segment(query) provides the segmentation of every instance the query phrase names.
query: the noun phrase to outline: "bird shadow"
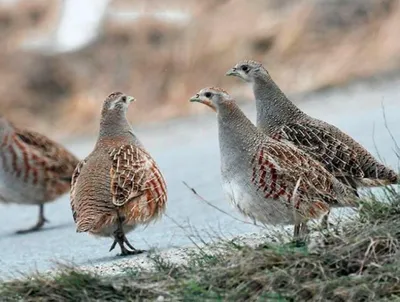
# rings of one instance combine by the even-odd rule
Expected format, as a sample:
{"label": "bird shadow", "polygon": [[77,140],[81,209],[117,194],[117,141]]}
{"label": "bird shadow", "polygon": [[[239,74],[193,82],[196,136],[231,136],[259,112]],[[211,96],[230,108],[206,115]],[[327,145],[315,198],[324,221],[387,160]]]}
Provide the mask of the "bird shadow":
{"label": "bird shadow", "polygon": [[113,254],[115,255],[105,256],[93,259],[89,259],[81,263],[81,265],[94,265],[102,263],[115,262],[122,261],[128,259],[144,257],[145,257],[149,254],[146,252],[142,252],[144,253],[134,255],[120,256],[119,254],[115,253]]}
{"label": "bird shadow", "polygon": [[51,231],[59,229],[61,229],[73,226],[74,224],[70,222],[66,222],[61,224],[45,227],[36,231],[27,233],[17,233],[18,230],[13,230],[12,232],[8,233],[0,234],[0,240],[3,238],[18,237],[22,237]]}

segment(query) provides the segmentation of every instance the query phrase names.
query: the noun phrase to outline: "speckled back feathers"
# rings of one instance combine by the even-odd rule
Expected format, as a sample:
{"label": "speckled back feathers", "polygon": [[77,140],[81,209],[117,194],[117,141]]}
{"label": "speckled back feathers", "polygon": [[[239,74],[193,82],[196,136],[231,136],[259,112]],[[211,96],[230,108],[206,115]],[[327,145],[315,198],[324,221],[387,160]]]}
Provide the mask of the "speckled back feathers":
{"label": "speckled back feathers", "polygon": [[[70,187],[71,176],[79,160],[62,146],[41,134],[31,131],[14,127],[10,124],[12,130],[3,134],[0,144],[1,152],[0,150],[1,167],[4,183],[10,182],[9,189],[13,191],[12,195],[19,191],[24,198],[30,194],[26,190],[31,190],[31,194],[32,203],[42,203],[53,200],[62,194],[66,193]],[[2,195],[6,199],[9,194],[6,187]],[[15,201],[22,203],[24,201]]]}

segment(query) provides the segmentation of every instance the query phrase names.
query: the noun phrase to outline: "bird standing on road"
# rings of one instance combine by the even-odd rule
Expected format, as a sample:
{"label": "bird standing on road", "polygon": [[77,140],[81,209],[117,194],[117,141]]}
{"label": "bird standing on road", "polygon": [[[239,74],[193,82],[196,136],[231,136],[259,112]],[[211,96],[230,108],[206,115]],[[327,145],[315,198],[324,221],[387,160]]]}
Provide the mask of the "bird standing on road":
{"label": "bird standing on road", "polygon": [[[141,224],[147,224],[161,216],[165,210],[167,198],[167,191],[164,179],[155,162],[133,132],[126,117],[126,113],[129,105],[135,99],[120,92],[114,92],[108,96],[104,102],[102,111],[99,136],[94,149],[88,157],[78,164],[73,175],[70,197],[73,217],[77,227],[77,232],[88,232],[94,235],[113,237],[114,241],[109,251],[112,251],[118,243],[121,249],[121,255],[137,254],[143,252],[134,248],[129,242],[125,234]],[[126,249],[125,244],[132,250]]]}
{"label": "bird standing on road", "polygon": [[382,164],[377,160],[361,145],[352,138],[334,126],[323,121],[311,117],[302,111],[290,101],[273,80],[261,63],[249,59],[236,64],[226,75],[235,76],[252,85],[256,102],[257,116],[257,127],[269,136],[277,140],[291,142],[318,161],[339,180],[353,189],[356,196],[358,187],[394,184],[399,181],[398,175],[391,169]]}
{"label": "bird standing on road", "polygon": [[0,117],[0,202],[9,203],[39,205],[39,217],[37,223],[32,227],[28,229],[18,231],[17,233],[22,234],[36,231],[42,228],[47,221],[44,216],[44,204],[54,200],[70,190],[71,176],[79,160],[62,146],[41,134],[28,130],[20,129],[16,127],[3,117]]}
{"label": "bird standing on road", "polygon": [[204,88],[189,101],[202,103],[217,111],[220,150],[222,183],[226,195],[231,203],[238,208],[241,213],[264,224],[295,224],[294,236],[298,237],[302,231],[300,227],[310,219],[317,218],[329,211],[331,205],[340,204],[353,205],[352,190],[340,182],[319,163],[302,151],[291,144],[283,143],[270,138],[255,127],[239,108],[235,102],[228,93],[219,88]]}

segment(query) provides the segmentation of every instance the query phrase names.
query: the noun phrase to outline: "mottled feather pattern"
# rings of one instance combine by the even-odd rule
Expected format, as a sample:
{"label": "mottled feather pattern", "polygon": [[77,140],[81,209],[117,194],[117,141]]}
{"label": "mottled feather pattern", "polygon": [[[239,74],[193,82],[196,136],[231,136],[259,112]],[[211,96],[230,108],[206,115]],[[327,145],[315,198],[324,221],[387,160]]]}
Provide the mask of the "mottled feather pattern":
{"label": "mottled feather pattern", "polygon": [[219,87],[211,87],[208,89],[213,90],[217,92],[220,92],[224,94],[229,96],[228,92],[225,90]]}
{"label": "mottled feather pattern", "polygon": [[296,148],[287,144],[275,143],[271,141],[267,144],[261,144],[254,156],[252,162],[252,182],[263,195],[267,199],[272,199],[279,200],[287,204],[288,207],[292,206],[297,210],[299,214],[307,218],[316,218],[328,211],[330,206],[336,204],[342,204],[353,205],[350,197],[353,193],[339,182],[317,162]]}
{"label": "mottled feather pattern", "polygon": [[84,160],[79,162],[74,171],[72,177],[71,181],[70,196],[70,203],[72,211],[74,222],[77,223],[77,213],[75,207],[75,203],[76,185],[77,181],[83,167],[86,163],[86,159]]}
{"label": "mottled feather pattern", "polygon": [[[167,197],[167,191],[165,182],[156,164],[149,154],[141,148],[133,145],[123,145],[119,147],[110,147],[106,157],[90,157],[80,163],[75,170],[73,177],[71,189],[71,206],[74,219],[77,225],[77,232],[89,232],[99,235],[108,235],[103,233],[104,228],[114,225],[118,219],[117,212],[124,220],[124,224],[133,226],[139,223],[147,224],[159,218],[165,209]],[[85,177],[80,180],[81,174],[85,168]],[[109,176],[103,178],[103,174]]]}
{"label": "mottled feather pattern", "polygon": [[110,179],[109,174],[111,163],[107,155],[105,158],[102,153],[94,156],[92,152],[85,160],[81,161],[76,168],[72,178],[71,191],[70,195],[71,207],[74,219],[77,226],[77,232],[92,232],[90,233],[101,235],[103,227],[115,224],[117,220],[117,208],[112,202],[110,187]]}
{"label": "mottled feather pattern", "polygon": [[74,169],[78,162],[78,159],[59,144],[36,132],[25,130],[15,128],[13,133],[4,137],[2,144],[3,152],[0,153],[2,169],[6,173],[22,183],[31,187],[42,188],[42,196],[43,202],[51,201],[69,190],[71,177]]}
{"label": "mottled feather pattern", "polygon": [[336,127],[330,124],[307,115],[288,99],[271,77],[261,63],[249,60],[241,64],[247,64],[251,75],[247,80],[253,83],[253,92],[255,97],[257,110],[257,127],[269,136],[282,141],[290,141],[322,164],[325,168],[336,176],[339,180],[355,189],[366,185],[366,179],[370,185],[392,184],[398,182],[398,177],[395,172],[378,161],[359,143]]}
{"label": "mottled feather pattern", "polygon": [[361,166],[357,161],[358,154],[347,145],[341,141],[333,137],[331,133],[313,125],[306,125],[299,123],[291,123],[282,127],[279,132],[281,139],[286,139],[302,149],[324,165],[325,168],[336,175],[347,176],[351,176],[357,178],[364,178],[364,173]]}
{"label": "mottled feather pattern", "polygon": [[132,145],[125,145],[114,149],[110,153],[110,157],[113,163],[110,173],[111,177],[111,186],[112,200],[113,204],[119,207],[132,202],[131,209],[132,212],[137,212],[136,219],[144,221],[153,216],[160,206],[162,209],[166,199],[166,184],[155,162],[148,153],[142,149]]}
{"label": "mottled feather pattern", "polygon": [[288,123],[276,130],[272,136],[281,140],[287,140],[293,143],[318,161],[321,162],[326,169],[338,177],[351,177],[362,182],[362,178],[389,180],[389,183],[394,183],[398,180],[395,172],[378,162],[370,153],[348,136],[335,127],[318,120],[312,121],[305,120],[294,123]]}

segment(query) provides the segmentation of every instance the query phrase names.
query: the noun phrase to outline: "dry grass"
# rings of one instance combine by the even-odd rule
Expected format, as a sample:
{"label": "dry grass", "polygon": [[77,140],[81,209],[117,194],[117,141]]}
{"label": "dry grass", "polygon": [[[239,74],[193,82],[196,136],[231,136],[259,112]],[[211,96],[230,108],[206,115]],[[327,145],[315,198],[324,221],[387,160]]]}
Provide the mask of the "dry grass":
{"label": "dry grass", "polygon": [[108,301],[133,301],[163,299],[167,301],[194,301],[205,300],[234,301],[396,301],[400,298],[400,195],[389,188],[386,195],[388,203],[380,203],[375,200],[364,200],[358,218],[341,226],[341,231],[334,230],[321,236],[318,245],[297,247],[291,244],[267,243],[254,248],[244,244],[238,244],[235,240],[223,243],[224,251],[210,253],[203,250],[190,256],[189,264],[175,265],[155,254],[148,255],[154,263],[155,271],[129,270],[111,278],[81,271],[73,268],[62,268],[60,273],[54,277],[38,275],[0,284],[0,294],[3,301],[91,301],[95,300]]}
{"label": "dry grass", "polygon": [[[4,48],[0,61],[0,73],[2,77],[0,111],[18,123],[48,132],[48,128],[71,133],[92,133],[98,126],[97,120],[102,100],[112,91],[121,90],[132,94],[139,100],[132,115],[134,122],[141,123],[195,113],[203,108],[189,106],[187,100],[197,89],[211,85],[222,85],[238,97],[251,98],[248,89],[237,88],[240,81],[224,77],[225,71],[242,58],[251,58],[263,61],[278,84],[288,93],[306,92],[347,83],[354,79],[374,76],[400,69],[400,41],[397,34],[400,23],[400,2],[396,0],[375,1],[371,0],[339,0],[323,1],[317,0],[255,1],[235,0],[219,1],[215,0],[182,2],[178,1],[169,2],[168,9],[177,8],[192,14],[193,20],[187,24],[165,22],[147,18],[131,21],[122,21],[112,17],[105,21],[102,34],[94,44],[77,52],[49,57],[24,53],[13,48]],[[146,10],[165,9],[165,4],[155,0],[151,5],[144,6]],[[114,8],[127,8],[130,2],[120,0],[114,2]],[[85,127],[74,126],[84,123]]]}

